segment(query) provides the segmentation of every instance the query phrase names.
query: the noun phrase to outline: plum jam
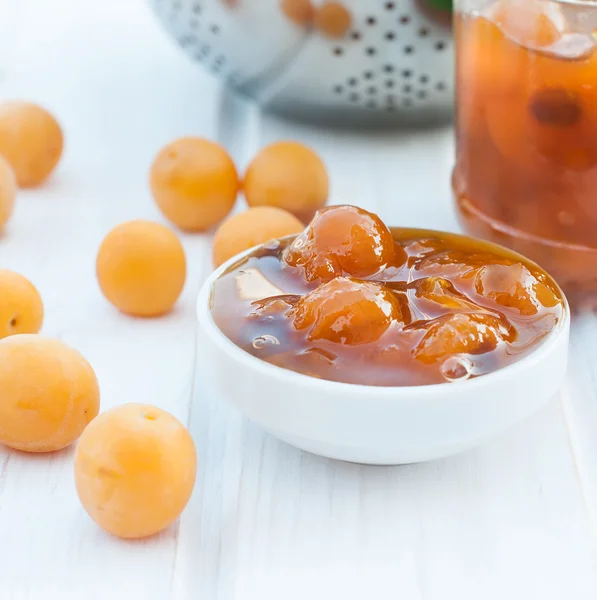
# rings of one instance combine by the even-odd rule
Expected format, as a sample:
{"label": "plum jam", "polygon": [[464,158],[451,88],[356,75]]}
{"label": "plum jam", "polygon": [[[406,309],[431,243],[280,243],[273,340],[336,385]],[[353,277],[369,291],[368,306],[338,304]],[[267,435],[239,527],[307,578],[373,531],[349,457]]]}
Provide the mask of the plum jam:
{"label": "plum jam", "polygon": [[213,318],[223,333],[243,350],[273,365],[318,378],[347,383],[386,386],[421,385],[461,381],[487,374],[515,362],[540,345],[564,316],[565,304],[558,286],[543,270],[520,256],[496,245],[453,234],[413,229],[387,228],[377,216],[352,206],[338,206],[320,210],[304,232],[293,238],[268,243],[233,265],[216,282],[211,299]]}
{"label": "plum jam", "polygon": [[457,0],[455,23],[457,58],[457,157],[452,183],[461,220],[468,232],[512,248],[537,262],[557,280],[575,306],[597,306],[597,3],[593,1],[511,0]]}

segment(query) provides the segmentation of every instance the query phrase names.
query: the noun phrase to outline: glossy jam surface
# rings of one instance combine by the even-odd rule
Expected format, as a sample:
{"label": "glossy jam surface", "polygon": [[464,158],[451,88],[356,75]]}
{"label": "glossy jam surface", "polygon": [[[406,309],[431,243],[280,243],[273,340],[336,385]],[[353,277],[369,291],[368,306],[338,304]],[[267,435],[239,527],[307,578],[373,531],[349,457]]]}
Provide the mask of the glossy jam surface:
{"label": "glossy jam surface", "polygon": [[[515,254],[495,246],[458,235],[411,229],[388,229],[375,215],[354,207],[333,207],[320,211],[304,232],[295,238],[267,244],[233,266],[216,281],[212,296],[212,311],[215,322],[225,335],[242,349],[268,363],[318,378],[349,383],[385,386],[420,385],[460,381],[491,372],[515,362],[538,346],[564,316],[565,306],[556,284],[542,271]],[[336,222],[336,228],[326,230],[328,219]]]}
{"label": "glossy jam surface", "polygon": [[306,280],[310,282],[326,282],[343,273],[349,273],[354,276],[364,278],[373,277],[390,266],[403,263],[406,259],[405,253],[395,246],[391,233],[377,216],[352,206],[340,206],[321,210],[308,228],[303,231],[288,249],[284,258],[288,265],[302,270]]}
{"label": "glossy jam surface", "polygon": [[479,4],[478,13],[456,16],[458,109],[457,114],[457,162],[453,177],[453,185],[462,221],[471,233],[509,246],[536,261],[554,277],[574,302],[597,302],[597,61],[597,5],[578,7],[542,0],[498,0]]}

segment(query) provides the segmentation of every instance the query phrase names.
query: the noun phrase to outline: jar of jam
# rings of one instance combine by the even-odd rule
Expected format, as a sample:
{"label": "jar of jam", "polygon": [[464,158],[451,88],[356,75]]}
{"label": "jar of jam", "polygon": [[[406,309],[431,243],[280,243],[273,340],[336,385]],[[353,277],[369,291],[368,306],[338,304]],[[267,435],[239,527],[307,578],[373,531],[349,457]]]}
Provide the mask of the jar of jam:
{"label": "jar of jam", "polygon": [[597,2],[586,0],[458,0],[455,9],[455,32],[457,43],[457,159],[452,182],[460,219],[468,232],[510,247],[536,261],[558,281],[574,304],[597,305]]}

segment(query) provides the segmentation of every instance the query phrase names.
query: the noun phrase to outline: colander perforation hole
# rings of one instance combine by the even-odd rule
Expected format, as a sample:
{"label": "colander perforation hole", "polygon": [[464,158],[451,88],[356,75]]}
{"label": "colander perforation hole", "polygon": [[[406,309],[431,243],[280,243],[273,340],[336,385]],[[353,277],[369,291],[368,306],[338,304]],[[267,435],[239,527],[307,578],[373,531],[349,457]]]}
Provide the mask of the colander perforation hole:
{"label": "colander perforation hole", "polygon": [[358,102],[360,98],[359,94],[355,92],[352,92],[349,96],[349,100],[354,103]]}
{"label": "colander perforation hole", "polygon": [[215,60],[214,63],[215,66],[219,68],[223,67],[225,65],[226,59],[224,55],[218,55]]}
{"label": "colander perforation hole", "polygon": [[377,53],[377,49],[374,47],[367,47],[366,50],[366,54],[369,56],[373,56]]}
{"label": "colander perforation hole", "polygon": [[391,31],[390,31],[385,34],[385,39],[388,41],[392,41],[396,39],[396,35],[395,32]]}
{"label": "colander perforation hole", "polygon": [[406,25],[410,23],[411,19],[410,15],[406,14],[404,14],[400,16],[398,20],[401,25]]}
{"label": "colander perforation hole", "polygon": [[351,39],[355,41],[357,41],[361,40],[362,36],[360,32],[358,31],[353,31],[350,35]]}
{"label": "colander perforation hole", "polygon": [[395,81],[391,79],[389,79],[385,81],[385,87],[389,89],[391,89],[395,87]]}
{"label": "colander perforation hole", "polygon": [[437,91],[445,91],[446,87],[446,84],[443,82],[438,82],[435,87]]}
{"label": "colander perforation hole", "polygon": [[367,92],[368,94],[373,95],[377,94],[377,90],[378,91],[376,86],[371,86],[367,88]]}
{"label": "colander perforation hole", "polygon": [[335,85],[333,89],[336,94],[342,94],[344,90],[343,86],[339,85]]}
{"label": "colander perforation hole", "polygon": [[220,29],[218,25],[216,24],[212,24],[209,28],[210,32],[214,34],[218,34],[220,31]]}
{"label": "colander perforation hole", "polygon": [[426,75],[424,74],[419,77],[419,81],[421,84],[425,84],[429,82],[429,77]]}
{"label": "colander perforation hole", "polygon": [[365,71],[363,75],[364,78],[369,80],[374,78],[374,72],[372,71]]}
{"label": "colander perforation hole", "polygon": [[405,70],[402,70],[401,74],[403,78],[408,78],[412,77],[413,73],[412,70],[408,69],[403,69]]}
{"label": "colander perforation hole", "polygon": [[335,47],[333,50],[333,54],[336,56],[342,56],[344,53],[344,51],[342,47]]}
{"label": "colander perforation hole", "polygon": [[389,64],[385,65],[384,65],[383,69],[385,73],[393,73],[394,71],[395,70],[393,65]]}
{"label": "colander perforation hole", "polygon": [[192,12],[196,15],[200,14],[202,12],[202,8],[200,4],[199,3],[195,3],[192,8]]}
{"label": "colander perforation hole", "polygon": [[410,94],[412,91],[412,86],[409,84],[405,84],[402,88],[403,93],[408,94]]}
{"label": "colander perforation hole", "polygon": [[413,54],[414,52],[414,47],[410,45],[408,45],[404,47],[403,50],[405,54]]}
{"label": "colander perforation hole", "polygon": [[436,51],[441,51],[445,50],[446,46],[446,43],[443,41],[437,41],[434,46]]}
{"label": "colander perforation hole", "polygon": [[368,16],[366,20],[367,25],[372,26],[374,26],[377,22],[376,18],[372,16]]}
{"label": "colander perforation hole", "polygon": [[417,97],[420,99],[425,99],[427,95],[427,92],[424,90],[419,90],[417,93]]}
{"label": "colander perforation hole", "polygon": [[429,31],[427,28],[423,27],[419,29],[418,33],[419,37],[426,37],[429,35]]}
{"label": "colander perforation hole", "polygon": [[357,78],[353,77],[352,77],[348,79],[347,82],[348,85],[353,87],[357,85],[358,81]]}
{"label": "colander perforation hole", "polygon": [[385,7],[385,9],[389,11],[394,10],[396,6],[395,2],[386,2]]}
{"label": "colander perforation hole", "polygon": [[201,48],[201,53],[204,57],[208,56],[211,52],[211,48],[208,44],[204,44]]}
{"label": "colander perforation hole", "polygon": [[179,44],[184,48],[188,48],[188,47],[197,43],[197,38],[194,36],[190,35],[182,37],[179,41]]}

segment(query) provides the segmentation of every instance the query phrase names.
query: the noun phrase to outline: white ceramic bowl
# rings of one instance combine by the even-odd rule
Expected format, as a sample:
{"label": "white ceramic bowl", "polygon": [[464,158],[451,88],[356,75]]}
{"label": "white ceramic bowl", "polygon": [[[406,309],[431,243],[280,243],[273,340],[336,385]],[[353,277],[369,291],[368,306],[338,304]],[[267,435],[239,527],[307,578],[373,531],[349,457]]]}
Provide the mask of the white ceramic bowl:
{"label": "white ceramic bowl", "polygon": [[205,283],[198,297],[198,318],[213,380],[213,390],[217,397],[233,405],[247,417],[278,438],[294,446],[325,457],[366,464],[391,465],[421,462],[448,456],[479,445],[531,415],[556,394],[565,376],[567,366],[570,314],[567,303],[564,317],[544,342],[522,359],[495,372],[463,382],[406,387],[387,387],[365,386],[321,380],[280,368],[254,357],[237,346],[222,333],[213,320],[210,305],[213,283],[240,258],[241,254],[216,270]]}

